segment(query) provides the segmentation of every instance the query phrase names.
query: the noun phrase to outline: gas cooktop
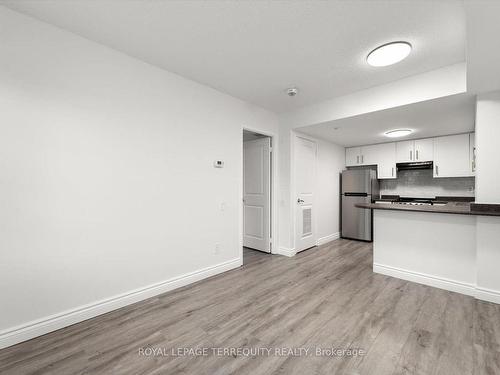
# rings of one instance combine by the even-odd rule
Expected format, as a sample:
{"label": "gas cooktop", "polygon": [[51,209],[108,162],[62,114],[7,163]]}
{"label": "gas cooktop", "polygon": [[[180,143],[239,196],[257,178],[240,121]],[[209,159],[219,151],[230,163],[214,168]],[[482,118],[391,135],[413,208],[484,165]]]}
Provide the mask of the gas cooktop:
{"label": "gas cooktop", "polygon": [[383,199],[375,201],[375,203],[397,204],[402,205],[412,205],[416,206],[427,205],[443,205],[447,203],[448,202],[442,201],[438,201],[434,199],[426,198],[418,198],[402,197],[398,197],[394,199],[387,199],[383,197]]}

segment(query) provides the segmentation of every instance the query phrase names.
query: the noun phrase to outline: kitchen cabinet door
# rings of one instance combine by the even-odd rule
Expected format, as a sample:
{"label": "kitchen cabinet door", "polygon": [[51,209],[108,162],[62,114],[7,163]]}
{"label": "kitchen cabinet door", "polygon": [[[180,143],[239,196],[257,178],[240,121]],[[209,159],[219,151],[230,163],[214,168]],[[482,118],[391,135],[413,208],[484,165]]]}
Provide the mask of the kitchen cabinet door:
{"label": "kitchen cabinet door", "polygon": [[438,178],[445,177],[460,177],[473,176],[470,161],[469,134],[458,134],[460,135],[447,136],[434,138],[434,177]]}
{"label": "kitchen cabinet door", "polygon": [[396,142],[396,162],[400,163],[407,162],[412,162],[415,156],[414,155],[414,141],[399,141],[401,142]]}
{"label": "kitchen cabinet door", "polygon": [[360,148],[360,164],[363,165],[376,165],[379,158],[379,145],[371,145],[367,146],[364,146]]}
{"label": "kitchen cabinet door", "polygon": [[377,156],[377,179],[391,179],[397,177],[396,164],[396,143],[387,143],[374,146],[375,147],[374,151]]}
{"label": "kitchen cabinet door", "polygon": [[434,161],[433,146],[433,138],[427,139],[414,140],[414,161],[418,162],[429,161]]}
{"label": "kitchen cabinet door", "polygon": [[476,154],[475,137],[475,133],[470,133],[469,136],[469,149],[470,161],[471,171],[473,175],[475,175],[476,163]]}
{"label": "kitchen cabinet door", "polygon": [[345,149],[346,157],[346,166],[356,166],[360,164],[360,148],[358,147],[353,147],[351,148],[347,148]]}

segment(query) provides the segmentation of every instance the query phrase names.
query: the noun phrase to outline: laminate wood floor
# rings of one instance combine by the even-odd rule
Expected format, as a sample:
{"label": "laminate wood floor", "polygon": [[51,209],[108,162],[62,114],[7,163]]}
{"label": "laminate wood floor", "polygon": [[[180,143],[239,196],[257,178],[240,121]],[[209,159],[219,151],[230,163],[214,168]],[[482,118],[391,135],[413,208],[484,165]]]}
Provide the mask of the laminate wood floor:
{"label": "laminate wood floor", "polygon": [[255,262],[263,261],[264,260],[269,259],[272,255],[270,254],[249,248],[243,247],[243,265],[247,266]]}
{"label": "laminate wood floor", "polygon": [[[500,306],[477,301],[473,298],[373,273],[371,244],[341,239],[301,253],[292,258],[256,253],[247,254],[247,262],[240,268],[43,336],[0,351],[0,374],[302,374],[368,374],[372,375],[403,374],[500,374]],[[253,356],[246,353],[212,353],[207,356],[171,356],[171,348],[242,348],[254,350]],[[327,348],[361,348],[364,355],[335,356],[327,352],[315,352]],[[271,355],[254,352],[258,350],[272,349]],[[298,356],[300,348],[309,350],[308,355]]]}

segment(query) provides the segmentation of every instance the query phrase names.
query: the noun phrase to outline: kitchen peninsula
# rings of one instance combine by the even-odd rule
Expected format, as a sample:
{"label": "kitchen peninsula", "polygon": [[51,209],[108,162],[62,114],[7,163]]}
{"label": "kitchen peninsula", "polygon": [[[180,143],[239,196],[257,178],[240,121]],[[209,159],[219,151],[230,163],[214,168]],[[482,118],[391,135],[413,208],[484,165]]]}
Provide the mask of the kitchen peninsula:
{"label": "kitchen peninsula", "polygon": [[373,209],[373,268],[374,272],[473,296],[477,296],[476,277],[476,216],[500,216],[499,205],[486,205],[467,202],[450,202],[433,205],[406,205],[387,202],[385,203],[357,204],[357,208]]}

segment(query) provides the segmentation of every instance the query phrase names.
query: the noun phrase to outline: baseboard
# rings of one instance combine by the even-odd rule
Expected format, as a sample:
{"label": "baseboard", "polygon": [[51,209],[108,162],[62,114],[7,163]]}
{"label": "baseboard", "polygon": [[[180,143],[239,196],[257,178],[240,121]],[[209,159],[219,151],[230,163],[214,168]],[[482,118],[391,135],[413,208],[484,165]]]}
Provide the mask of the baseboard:
{"label": "baseboard", "polygon": [[[339,238],[340,238],[340,232],[337,232],[320,238],[316,240],[316,246],[319,246],[335,240]],[[280,255],[289,256],[287,257],[295,256],[297,252],[295,248],[293,248],[279,247],[275,253]]]}
{"label": "baseboard", "polygon": [[415,272],[389,266],[374,263],[373,268],[373,272],[402,279],[446,290],[471,296],[475,296],[476,288],[474,284],[465,283],[445,278],[441,278],[422,273]]}
{"label": "baseboard", "polygon": [[296,250],[293,248],[291,248],[279,247],[276,252],[276,254],[282,255],[286,256],[291,257],[296,255]]}
{"label": "baseboard", "polygon": [[322,237],[318,239],[317,238],[316,244],[317,246],[321,246],[322,245],[340,238],[340,232],[336,232],[327,236]]}
{"label": "baseboard", "polygon": [[238,267],[242,265],[242,258],[235,259],[189,273],[158,283],[154,284],[90,304],[56,314],[12,328],[0,332],[0,349],[13,345],[74,324],[140,301],[150,298],[203,279]]}
{"label": "baseboard", "polygon": [[477,287],[476,288],[476,293],[475,295],[476,299],[477,299],[498,304],[500,304],[500,291],[493,290],[485,288]]}

